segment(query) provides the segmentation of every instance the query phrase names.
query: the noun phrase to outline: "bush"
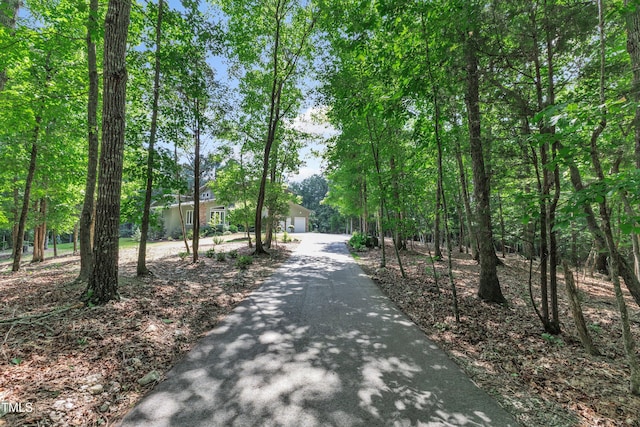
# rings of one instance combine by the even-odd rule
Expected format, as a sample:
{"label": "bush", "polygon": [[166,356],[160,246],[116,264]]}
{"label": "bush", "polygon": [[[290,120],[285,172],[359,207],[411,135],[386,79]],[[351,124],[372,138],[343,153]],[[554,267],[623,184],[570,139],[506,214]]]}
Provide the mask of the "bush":
{"label": "bush", "polygon": [[364,249],[366,246],[367,241],[367,237],[363,234],[359,232],[354,232],[348,243],[354,250],[358,251]]}
{"label": "bush", "polygon": [[213,258],[215,255],[215,249],[213,248],[211,248],[206,251],[205,256],[208,258]]}
{"label": "bush", "polygon": [[282,242],[285,243],[291,242],[292,240],[288,233],[285,231],[283,234],[282,238]]}
{"label": "bush", "polygon": [[243,255],[238,258],[236,262],[236,266],[241,269],[247,269],[249,265],[253,264],[253,259],[251,256]]}
{"label": "bush", "polygon": [[229,227],[229,231],[233,234],[233,233],[237,233],[238,231],[238,226],[234,225],[230,225]]}
{"label": "bush", "polygon": [[136,226],[131,236],[132,240],[136,242],[140,242],[141,240],[141,232],[140,228]]}
{"label": "bush", "polygon": [[212,240],[214,245],[216,245],[220,244],[224,242],[224,238],[223,238],[220,236],[214,236]]}
{"label": "bush", "polygon": [[220,252],[216,253],[216,260],[220,262],[222,262],[226,260],[226,253],[224,252]]}
{"label": "bush", "polygon": [[181,259],[182,260],[183,260],[190,255],[189,254],[188,252],[179,252],[178,255]]}
{"label": "bush", "polygon": [[237,259],[238,257],[238,251],[234,249],[234,250],[229,251],[229,253],[228,254],[231,259]]}

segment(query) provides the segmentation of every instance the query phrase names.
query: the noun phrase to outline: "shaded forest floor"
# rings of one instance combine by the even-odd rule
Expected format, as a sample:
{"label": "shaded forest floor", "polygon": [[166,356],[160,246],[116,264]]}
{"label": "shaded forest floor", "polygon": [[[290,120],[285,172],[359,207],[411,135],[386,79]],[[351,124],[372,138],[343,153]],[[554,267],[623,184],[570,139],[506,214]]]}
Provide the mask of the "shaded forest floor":
{"label": "shaded forest floor", "polygon": [[[120,300],[101,307],[86,308],[77,301],[85,286],[72,283],[79,271],[79,258],[75,256],[58,257],[36,265],[25,264],[23,270],[16,274],[9,272],[9,266],[0,267],[0,401],[20,406],[11,408],[0,404],[0,426],[74,426],[111,425],[122,417],[196,342],[279,266],[291,253],[291,243],[272,249],[270,256],[255,257],[252,264],[245,271],[236,266],[236,260],[228,256],[223,261],[203,256],[212,245],[210,237],[201,240],[199,264],[192,264],[189,258],[182,260],[178,254],[186,249],[178,242],[155,246],[149,251],[148,266],[155,275],[142,278],[135,278],[136,249],[120,251]],[[227,242],[214,247],[216,252],[237,250],[240,255],[251,253],[246,242]]]}
{"label": "shaded forest floor", "polygon": [[[602,356],[590,356],[581,347],[568,304],[563,276],[559,277],[559,299],[562,333],[557,336],[546,335],[531,305],[528,288],[529,262],[518,256],[507,256],[498,272],[503,293],[509,302],[508,308],[480,302],[476,296],[480,267],[467,254],[453,253],[453,273],[457,290],[461,323],[457,325],[454,318],[446,258],[435,263],[438,292],[428,251],[420,245],[414,245],[413,249],[401,252],[407,278],[401,277],[392,246],[387,246],[387,268],[380,269],[381,250],[371,250],[354,254],[359,263],[389,297],[460,365],[480,387],[488,391],[525,426],[640,426],[640,397],[631,396],[628,391],[629,370],[624,351],[618,312],[612,284],[604,276],[579,273],[574,275],[581,297],[586,322],[596,345]],[[640,342],[640,309],[625,289],[635,339]],[[534,295],[539,286],[538,264],[533,264]]]}

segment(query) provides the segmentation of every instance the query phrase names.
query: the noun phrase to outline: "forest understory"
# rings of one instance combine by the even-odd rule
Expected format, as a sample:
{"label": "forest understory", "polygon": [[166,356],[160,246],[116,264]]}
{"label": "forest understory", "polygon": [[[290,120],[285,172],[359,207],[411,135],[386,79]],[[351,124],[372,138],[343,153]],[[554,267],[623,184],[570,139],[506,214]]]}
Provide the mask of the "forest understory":
{"label": "forest understory", "polygon": [[[471,257],[456,250],[452,255],[452,269],[458,297],[460,324],[455,323],[446,257],[435,263],[437,287],[428,251],[424,246],[415,244],[409,250],[401,252],[407,278],[402,279],[392,246],[386,246],[386,268],[380,268],[381,250],[375,249],[353,254],[359,263],[396,305],[457,362],[479,386],[492,395],[525,426],[640,426],[640,398],[629,394],[629,369],[624,351],[620,322],[612,283],[605,276],[577,271],[574,275],[581,298],[586,323],[601,357],[590,356],[581,346],[568,303],[563,276],[559,277],[559,304],[562,333],[557,336],[546,334],[532,307],[529,292],[529,261],[517,255],[507,255],[498,271],[502,290],[509,303],[508,308],[482,302],[476,297],[479,278],[479,266]],[[634,338],[640,341],[640,309],[625,289]],[[533,289],[535,298],[539,282],[538,263],[533,263]]]}
{"label": "forest understory", "polygon": [[[155,275],[139,279],[135,278],[135,251],[127,250],[121,257],[121,300],[101,307],[84,308],[77,299],[84,286],[71,283],[79,271],[77,256],[62,257],[27,266],[19,273],[10,273],[7,267],[0,267],[0,402],[22,402],[24,411],[0,416],[0,426],[114,425],[210,329],[278,267],[287,258],[294,244],[278,245],[270,257],[257,257],[247,270],[240,270],[229,256],[223,261],[204,257],[195,265],[177,255],[182,249],[177,242],[162,251],[150,252],[149,263]],[[525,426],[640,426],[640,398],[628,394],[628,372],[612,285],[604,276],[578,272],[574,275],[582,297],[584,314],[601,357],[588,356],[579,343],[564,291],[559,293],[563,333],[558,336],[546,335],[533,311],[528,292],[528,261],[512,254],[498,270],[503,292],[509,302],[509,308],[479,302],[476,296],[479,267],[467,254],[454,253],[453,268],[462,322],[456,326],[452,311],[446,260],[435,262],[438,293],[429,256],[426,248],[417,245],[402,254],[408,278],[402,279],[391,247],[387,247],[387,268],[379,269],[381,250],[357,252],[358,262],[399,307],[462,366],[474,381],[491,394]],[[635,339],[640,339],[640,310],[627,294]],[[217,252],[237,250],[240,255],[250,252],[244,241],[215,246]],[[534,264],[534,291],[537,283]]]}
{"label": "forest understory", "polygon": [[246,242],[229,242],[215,246],[215,253],[227,252],[224,262],[203,255],[213,246],[207,238],[200,246],[202,255],[198,264],[192,264],[190,258],[181,259],[179,253],[186,248],[179,242],[162,246],[162,250],[149,250],[148,265],[154,275],[136,279],[137,250],[120,251],[120,301],[88,308],[77,302],[85,286],[72,283],[79,271],[79,257],[70,256],[51,259],[39,264],[27,265],[18,273],[11,273],[8,266],[0,267],[0,402],[21,403],[20,412],[0,415],[0,426],[113,426],[134,406],[195,343],[256,288],[289,256],[295,243],[281,244],[270,250],[270,256],[255,257],[247,269],[240,269],[228,254],[235,249],[240,256],[251,253]]}

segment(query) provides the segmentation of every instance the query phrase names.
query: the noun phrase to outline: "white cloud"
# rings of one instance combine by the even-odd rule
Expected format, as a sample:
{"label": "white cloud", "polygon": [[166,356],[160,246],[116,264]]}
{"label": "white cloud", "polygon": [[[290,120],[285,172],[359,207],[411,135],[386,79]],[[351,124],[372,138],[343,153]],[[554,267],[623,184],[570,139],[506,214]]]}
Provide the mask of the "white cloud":
{"label": "white cloud", "polygon": [[311,107],[300,114],[293,120],[292,127],[300,131],[321,136],[327,138],[337,133],[337,131],[328,121],[326,117],[327,107],[325,106],[318,106],[314,107]]}

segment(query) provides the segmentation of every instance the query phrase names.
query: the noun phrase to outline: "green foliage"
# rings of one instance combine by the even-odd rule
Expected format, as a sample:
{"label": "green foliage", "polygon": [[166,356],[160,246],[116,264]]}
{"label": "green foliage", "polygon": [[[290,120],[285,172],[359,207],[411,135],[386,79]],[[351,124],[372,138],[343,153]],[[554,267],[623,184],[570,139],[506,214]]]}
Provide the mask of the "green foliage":
{"label": "green foliage", "polygon": [[283,231],[282,241],[283,243],[287,243],[292,241],[292,240],[288,233],[285,231],[284,233]]}
{"label": "green foliage", "polygon": [[243,256],[238,257],[236,262],[236,266],[241,269],[246,269],[253,263],[253,259],[251,256],[245,255],[241,255]]}
{"label": "green foliage", "polygon": [[229,251],[228,254],[231,259],[237,259],[238,257],[238,251],[234,249],[234,250]]}
{"label": "green foliage", "polygon": [[228,232],[229,230],[230,234],[234,234],[238,232],[238,227],[236,225],[232,224],[230,224]]}
{"label": "green foliage", "polygon": [[349,240],[348,243],[354,250],[358,251],[362,250],[366,248],[367,238],[365,235],[359,232],[354,232],[352,236]]}
{"label": "green foliage", "polygon": [[556,335],[554,335],[544,332],[541,336],[546,342],[552,345],[559,346],[559,347],[564,345],[562,338]]}
{"label": "green foliage", "polygon": [[185,260],[189,255],[189,253],[184,251],[180,252],[179,251],[178,256],[179,256],[181,260]]}
{"label": "green foliage", "polygon": [[212,241],[214,245],[218,245],[224,243],[224,238],[220,236],[213,236]]}
{"label": "green foliage", "polygon": [[141,233],[140,228],[136,226],[135,228],[134,226],[134,230],[131,237],[133,241],[138,242],[140,242],[141,238]]}
{"label": "green foliage", "polygon": [[224,252],[219,252],[217,253],[216,254],[216,260],[220,262],[222,262],[226,261],[226,255],[228,255]]}
{"label": "green foliage", "polygon": [[205,256],[208,258],[212,258],[214,257],[216,253],[215,248],[211,248],[206,251]]}

